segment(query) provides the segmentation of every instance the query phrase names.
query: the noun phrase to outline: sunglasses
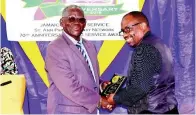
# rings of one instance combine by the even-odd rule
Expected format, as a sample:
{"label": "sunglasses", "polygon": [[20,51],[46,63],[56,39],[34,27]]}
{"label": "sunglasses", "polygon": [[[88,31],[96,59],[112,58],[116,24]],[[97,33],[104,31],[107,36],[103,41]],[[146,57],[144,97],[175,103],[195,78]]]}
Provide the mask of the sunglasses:
{"label": "sunglasses", "polygon": [[76,21],[82,24],[86,23],[86,19],[84,18],[80,18],[70,17],[66,17],[64,18],[68,18],[69,23],[75,23]]}

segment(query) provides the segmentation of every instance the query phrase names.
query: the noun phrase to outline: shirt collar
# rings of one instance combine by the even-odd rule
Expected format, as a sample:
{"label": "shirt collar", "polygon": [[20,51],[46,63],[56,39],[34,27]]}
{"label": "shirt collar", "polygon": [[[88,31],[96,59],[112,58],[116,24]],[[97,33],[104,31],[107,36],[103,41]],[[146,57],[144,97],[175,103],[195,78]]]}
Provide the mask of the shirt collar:
{"label": "shirt collar", "polygon": [[[74,43],[72,44],[76,44],[75,45],[79,42],[76,40],[64,31],[63,30],[64,33],[68,38],[69,39]],[[83,41],[81,37],[79,43],[82,44],[82,40]]]}
{"label": "shirt collar", "polygon": [[144,39],[151,35],[151,31],[147,31],[149,32],[146,32],[143,38]]}

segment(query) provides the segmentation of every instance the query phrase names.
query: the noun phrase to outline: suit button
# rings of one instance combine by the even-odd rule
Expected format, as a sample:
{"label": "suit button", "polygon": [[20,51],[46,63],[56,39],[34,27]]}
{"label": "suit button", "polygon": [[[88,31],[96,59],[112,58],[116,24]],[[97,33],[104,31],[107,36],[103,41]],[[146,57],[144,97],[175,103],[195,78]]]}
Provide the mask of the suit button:
{"label": "suit button", "polygon": [[94,90],[97,91],[97,87],[94,87]]}

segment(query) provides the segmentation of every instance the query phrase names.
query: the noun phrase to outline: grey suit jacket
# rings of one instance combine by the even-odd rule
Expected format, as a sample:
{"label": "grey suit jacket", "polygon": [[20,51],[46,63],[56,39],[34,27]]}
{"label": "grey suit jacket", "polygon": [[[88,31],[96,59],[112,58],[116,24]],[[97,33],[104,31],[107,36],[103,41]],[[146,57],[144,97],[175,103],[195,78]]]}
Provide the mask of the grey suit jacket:
{"label": "grey suit jacket", "polygon": [[49,114],[54,114],[62,113],[66,114],[66,113],[70,114],[74,113],[81,114],[87,114],[91,113],[96,114],[96,108],[100,98],[99,93],[99,70],[97,58],[97,53],[95,48],[93,44],[83,39],[83,43],[91,60],[95,74],[96,80],[98,82],[95,82],[92,74],[88,66],[88,65],[80,51],[77,48],[73,42],[67,38],[65,34],[63,34],[49,44],[47,49],[46,60],[45,58],[46,65],[45,67],[47,72],[50,84],[48,91],[47,110]]}

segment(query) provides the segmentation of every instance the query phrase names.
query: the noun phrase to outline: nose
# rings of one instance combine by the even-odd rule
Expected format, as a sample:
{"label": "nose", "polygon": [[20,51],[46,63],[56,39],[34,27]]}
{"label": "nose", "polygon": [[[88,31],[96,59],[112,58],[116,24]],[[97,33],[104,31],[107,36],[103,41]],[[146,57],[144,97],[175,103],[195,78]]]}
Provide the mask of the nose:
{"label": "nose", "polygon": [[75,26],[80,27],[80,23],[77,21],[76,21],[72,24]]}
{"label": "nose", "polygon": [[76,19],[74,22],[74,24],[79,24],[79,20]]}

